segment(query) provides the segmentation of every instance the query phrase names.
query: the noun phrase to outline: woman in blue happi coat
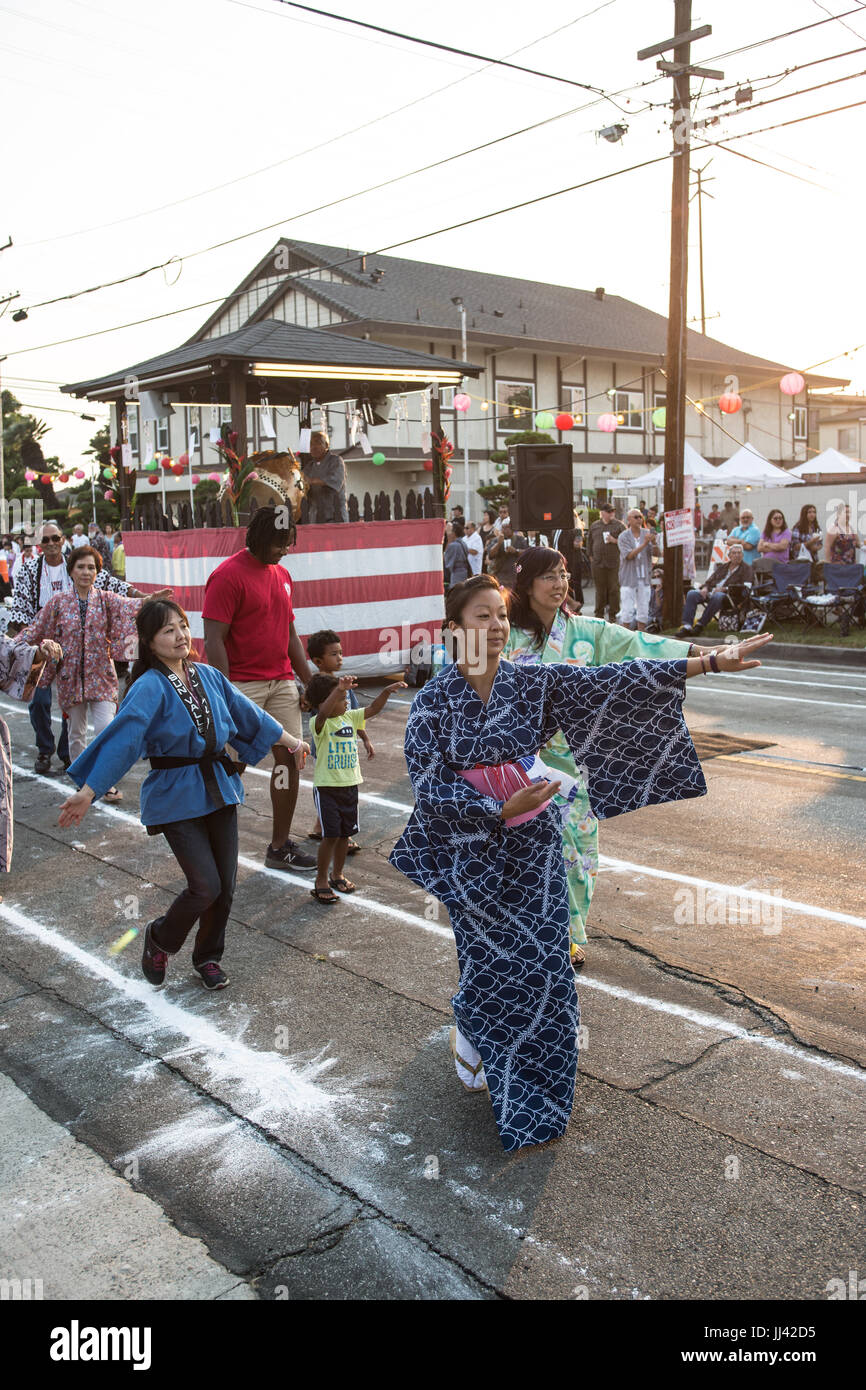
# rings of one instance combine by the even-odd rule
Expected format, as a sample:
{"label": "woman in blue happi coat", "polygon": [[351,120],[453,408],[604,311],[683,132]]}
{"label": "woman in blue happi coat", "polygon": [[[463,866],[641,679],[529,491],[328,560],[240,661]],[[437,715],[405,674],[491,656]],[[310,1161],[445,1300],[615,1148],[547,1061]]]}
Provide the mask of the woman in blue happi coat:
{"label": "woman in blue happi coat", "polygon": [[768,635],[693,658],[631,661],[589,669],[560,664],[518,666],[500,658],[510,632],[503,595],[492,576],[476,576],[448,591],[445,622],[456,638],[457,658],[415,696],[405,734],[405,754],[417,804],[390,858],[394,865],[448,908],[458,953],[460,986],[452,1001],[456,1022],[451,1041],[458,1075],[468,1090],[489,1090],[499,1134],[506,1151],[552,1139],[565,1132],[572,1109],[577,1059],[578,1004],[569,952],[569,908],[562,852],[560,817],[548,803],[561,784],[543,779],[521,787],[504,800],[483,793],[461,773],[502,767],[533,756],[561,729],[583,776],[594,815],[601,819],[645,806],[704,795],[707,787],[682,712],[685,679],[711,670],[737,671],[759,665],[749,654],[772,638]]}
{"label": "woman in blue happi coat", "polygon": [[245,697],[214,667],[189,662],[191,639],[187,616],[175,602],[159,600],[145,603],[136,616],[140,655],[131,672],[130,688],[114,719],[71,765],[68,774],[81,789],[62,806],[59,821],[62,826],[79,824],[91,803],[142,758],[149,758],[152,770],[142,785],[140,815],[149,835],[164,834],[188,882],[165,914],[146,926],[142,962],[143,974],[157,988],[164,983],[168,957],[179,951],[197,920],[199,925],[193,950],[193,965],[207,989],[222,989],[230,982],[221,967],[226,925],[234,894],[238,855],[237,807],[244,802],[239,765],[226,753],[227,742],[246,762],[258,763],[277,742],[289,748],[302,764],[309,747],[282,729],[277,721]]}

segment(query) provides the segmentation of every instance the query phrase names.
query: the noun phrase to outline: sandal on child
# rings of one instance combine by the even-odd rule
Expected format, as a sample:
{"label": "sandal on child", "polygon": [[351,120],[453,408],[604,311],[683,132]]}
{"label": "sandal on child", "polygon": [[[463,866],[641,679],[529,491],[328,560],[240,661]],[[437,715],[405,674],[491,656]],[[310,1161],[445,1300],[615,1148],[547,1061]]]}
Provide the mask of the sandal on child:
{"label": "sandal on child", "polygon": [[343,876],[339,878],[329,878],[329,883],[332,889],[336,889],[340,893],[348,894],[356,891],[356,885]]}
{"label": "sandal on child", "polygon": [[321,833],[313,832],[309,832],[306,838],[307,838],[313,841],[321,841],[323,837]]}
{"label": "sandal on child", "polygon": [[310,890],[310,894],[319,902],[325,905],[335,905],[339,900],[335,894],[327,892],[316,887],[314,887]]}
{"label": "sandal on child", "polygon": [[347,855],[353,855],[359,852],[362,847],[353,840],[350,839],[347,846]]}

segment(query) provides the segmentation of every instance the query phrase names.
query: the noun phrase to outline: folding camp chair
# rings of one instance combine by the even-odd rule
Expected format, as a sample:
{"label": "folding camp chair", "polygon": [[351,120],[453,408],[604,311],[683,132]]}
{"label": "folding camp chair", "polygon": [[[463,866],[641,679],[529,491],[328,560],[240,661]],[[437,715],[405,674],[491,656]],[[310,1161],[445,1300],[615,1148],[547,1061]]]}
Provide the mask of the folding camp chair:
{"label": "folding camp chair", "polygon": [[814,592],[814,588],[809,584],[812,568],[811,561],[806,562],[776,563],[773,568],[771,587],[755,589],[752,595],[753,605],[762,610],[770,621],[776,622],[792,620],[801,614],[800,604],[803,597]]}
{"label": "folding camp chair", "polygon": [[824,594],[803,594],[798,605],[806,622],[825,627],[839,621],[840,635],[847,636],[853,620],[862,626],[866,625],[866,584],[863,565],[856,563],[846,564],[825,562],[823,569]]}

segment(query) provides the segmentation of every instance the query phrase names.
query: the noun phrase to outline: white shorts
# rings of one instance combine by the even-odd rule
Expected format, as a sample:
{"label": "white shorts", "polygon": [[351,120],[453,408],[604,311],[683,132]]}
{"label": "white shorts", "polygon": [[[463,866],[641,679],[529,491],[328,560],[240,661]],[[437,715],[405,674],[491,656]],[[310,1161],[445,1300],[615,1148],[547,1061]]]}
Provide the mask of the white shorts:
{"label": "white shorts", "polygon": [[648,622],[649,603],[651,592],[651,585],[647,583],[640,583],[634,587],[620,586],[620,592],[621,606],[618,620],[621,624],[626,625],[635,620],[640,623]]}

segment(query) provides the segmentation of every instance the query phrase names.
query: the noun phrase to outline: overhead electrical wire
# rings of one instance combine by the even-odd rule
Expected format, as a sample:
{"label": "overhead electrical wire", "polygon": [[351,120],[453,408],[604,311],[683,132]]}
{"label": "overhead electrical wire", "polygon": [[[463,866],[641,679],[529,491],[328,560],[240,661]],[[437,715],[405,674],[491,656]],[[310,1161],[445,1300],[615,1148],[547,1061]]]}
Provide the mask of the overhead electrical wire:
{"label": "overhead electrical wire", "polygon": [[845,23],[842,19],[834,14],[824,5],[818,0],[813,0],[813,3],[821,10],[832,18],[838,20],[847,31],[862,39],[864,36],[856,31],[849,25]]}
{"label": "overhead electrical wire", "polygon": [[[383,246],[365,254],[375,256],[467,226],[488,220],[521,209],[669,160],[673,155],[669,153],[617,170],[499,209]],[[146,318],[54,342],[12,351],[6,355],[11,357],[42,350],[97,336],[218,304],[228,307],[247,290],[237,290],[228,297],[223,296],[186,307],[150,316]],[[358,252],[324,266],[312,267],[309,272],[302,271],[286,278],[287,289],[300,280],[320,274],[325,270],[340,268],[358,259]]]}
{"label": "overhead electrical wire", "polygon": [[807,88],[784,94],[755,103],[741,103],[731,110],[724,112],[718,117],[713,118],[714,122],[726,119],[736,115],[752,112],[768,105],[795,98],[858,78],[866,76],[866,69],[853,73],[847,74]]}
{"label": "overhead electrical wire", "polygon": [[[34,246],[48,244],[107,229],[173,208],[272,171],[364,131],[480,75],[487,69],[483,67],[472,72],[466,73],[446,84],[380,115],[296,153],[244,174],[160,205],[107,222],[50,237],[19,244],[23,249]],[[511,56],[537,44],[598,11],[593,10],[515,49]],[[597,100],[576,111],[597,104]],[[250,5],[260,13],[269,13]],[[617,0],[607,0],[609,5]],[[626,93],[634,88],[625,88]],[[618,92],[614,96],[623,94]]]}

